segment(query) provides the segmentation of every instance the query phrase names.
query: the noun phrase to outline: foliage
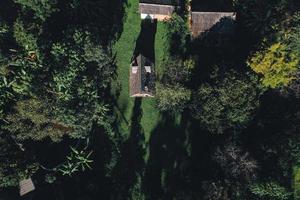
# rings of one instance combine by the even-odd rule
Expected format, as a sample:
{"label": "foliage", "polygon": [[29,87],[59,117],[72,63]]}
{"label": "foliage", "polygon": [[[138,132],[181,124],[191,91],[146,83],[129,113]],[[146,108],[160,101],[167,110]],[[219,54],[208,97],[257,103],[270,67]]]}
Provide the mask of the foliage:
{"label": "foliage", "polygon": [[221,183],[219,182],[204,182],[202,185],[202,187],[205,192],[204,196],[204,200],[212,200],[210,199],[218,200],[222,200],[228,196],[228,188]]}
{"label": "foliage", "polygon": [[197,93],[193,97],[193,101],[191,108],[194,117],[200,120],[203,126],[212,133],[217,134],[223,133],[226,129],[233,128],[233,129],[238,128],[245,127],[252,118],[255,111],[259,105],[260,90],[257,84],[257,80],[255,76],[249,74],[244,77],[240,76],[233,71],[226,74],[222,80],[217,80],[215,85],[203,84],[199,87]]}
{"label": "foliage", "polygon": [[287,86],[291,81],[295,79],[295,73],[297,69],[299,62],[295,54],[288,51],[286,46],[280,43],[276,43],[271,45],[268,49],[262,52],[258,52],[250,59],[249,64],[252,69],[257,73],[262,75],[262,81],[263,85],[267,87],[276,88],[282,86]]}
{"label": "foliage", "polygon": [[297,12],[293,15],[292,20],[287,21],[289,22],[289,25],[287,26],[287,30],[284,30],[283,33],[284,37],[282,40],[287,43],[289,50],[291,51],[298,56],[300,56],[300,37],[299,39],[300,33],[300,26],[298,22],[299,22],[300,18],[300,12]]}
{"label": "foliage", "polygon": [[8,124],[4,127],[12,136],[17,138],[17,140],[28,140],[28,139],[36,141],[46,139],[48,136],[53,141],[57,142],[61,140],[64,135],[72,132],[73,128],[66,125],[56,120],[52,113],[51,109],[51,105],[46,102],[48,101],[40,101],[42,100],[31,98],[33,99],[18,101],[15,107],[15,113],[11,113],[5,118]]}
{"label": "foliage", "polygon": [[[141,30],[141,20],[138,11],[138,0],[96,0],[73,0],[69,1],[45,0],[0,0],[0,119],[0,187],[15,186],[21,178],[31,177],[47,181],[41,193],[50,191],[53,183],[63,191],[48,198],[61,199],[95,199],[101,194],[103,199],[119,198],[124,199],[234,199],[238,200],[253,199],[275,199],[268,183],[254,184],[252,190],[247,187],[256,177],[260,180],[275,180],[285,185],[273,187],[277,196],[289,187],[291,166],[299,163],[299,143],[296,136],[299,131],[295,129],[290,133],[285,127],[294,127],[298,122],[297,114],[299,107],[298,100],[293,96],[278,97],[278,90],[271,90],[261,96],[260,83],[255,75],[245,73],[245,59],[252,50],[266,45],[270,47],[259,52],[263,54],[256,66],[260,66],[273,43],[282,45],[272,54],[280,57],[275,59],[270,57],[271,62],[276,61],[279,69],[287,69],[279,61],[281,57],[298,57],[298,20],[296,16],[291,17],[291,13],[298,9],[296,0],[234,0],[237,10],[237,36],[232,47],[230,38],[218,37],[217,41],[212,33],[191,41],[186,18],[175,13],[170,21],[154,23],[157,27],[150,49],[154,59],[159,80],[156,97],[135,101],[128,96],[128,68],[134,49],[139,50],[140,43],[145,46],[138,34],[144,35],[145,29]],[[36,173],[40,163],[55,164],[64,158],[64,153],[70,153],[64,163],[49,171],[43,167]],[[88,141],[89,148],[68,150],[68,146],[79,142],[78,138]],[[217,9],[225,0],[202,0]],[[212,65],[221,65],[218,75],[209,77]],[[299,82],[298,68],[288,86]],[[121,83],[121,92],[115,94],[113,82]],[[230,133],[218,136],[206,135],[207,130],[212,133]],[[231,132],[234,136],[229,143],[226,139]],[[280,102],[279,107],[267,106],[275,104],[275,100]],[[236,72],[227,70],[236,64]],[[63,155],[54,155],[52,148]],[[259,167],[262,173],[257,173],[258,164],[264,164]],[[127,10],[123,20],[123,6]],[[220,45],[206,45],[218,41]],[[281,113],[288,105],[289,111]],[[81,188],[76,190],[70,192],[70,188]],[[197,61],[193,55],[200,55]],[[260,44],[262,37],[266,43]],[[40,189],[35,192],[40,197]],[[93,163],[93,169],[87,173]]]}
{"label": "foliage", "polygon": [[235,180],[240,181],[248,181],[248,182],[252,180],[256,177],[256,171],[258,167],[258,166],[255,160],[254,160],[250,157],[248,152],[244,152],[241,148],[241,147],[231,142],[230,142],[221,147],[216,148],[213,159],[219,164],[224,171],[226,176],[230,179],[234,178]]}
{"label": "foliage", "polygon": [[296,165],[293,169],[293,185],[294,195],[294,199],[299,199],[300,197],[300,168],[297,166]]}
{"label": "foliage", "polygon": [[34,52],[38,50],[37,42],[37,38],[32,34],[27,31],[25,27],[23,22],[21,20],[17,20],[14,25],[14,37],[18,45],[20,45],[23,49],[27,51],[27,52],[32,51]]}
{"label": "foliage", "polygon": [[279,22],[290,13],[288,7],[292,7],[294,1],[290,0],[263,0],[265,1],[257,0],[251,0],[247,1],[237,0],[235,4],[241,16],[242,22],[252,33],[256,33],[262,36],[267,35],[271,33],[279,28]]}
{"label": "foliage", "polygon": [[278,184],[279,183],[273,182],[267,182],[265,183],[261,183],[250,186],[250,190],[258,199],[275,200],[288,200],[291,194],[283,187]]}
{"label": "foliage", "polygon": [[169,52],[173,55],[185,55],[185,54],[187,50],[187,45],[189,41],[190,35],[189,30],[186,23],[182,17],[174,13],[169,21],[165,22],[167,23],[167,29],[168,31],[166,35],[168,40],[169,46]]}
{"label": "foliage", "polygon": [[146,198],[144,193],[142,189],[142,180],[140,175],[138,175],[137,178],[136,182],[130,190],[130,195],[129,199],[136,200],[145,200]]}
{"label": "foliage", "polygon": [[55,176],[52,174],[46,174],[45,177],[45,182],[49,183],[50,184],[54,183],[56,180],[57,179],[56,176]]}
{"label": "foliage", "polygon": [[[300,54],[300,27],[298,21],[299,23],[300,17],[300,13],[298,12],[294,14],[292,20],[289,20],[289,24],[290,23],[287,27],[288,30],[284,30],[282,34],[284,38],[280,39],[284,41],[283,42],[287,43],[287,47],[289,50],[290,51],[299,58]],[[298,63],[298,68],[296,73],[295,74],[295,79],[290,83],[289,87],[294,94],[299,98],[300,96],[300,63]]]}
{"label": "foliage", "polygon": [[2,37],[9,32],[9,26],[2,21],[0,21],[0,43],[2,38]]}
{"label": "foliage", "polygon": [[161,64],[163,66],[164,70],[162,80],[162,82],[170,84],[175,84],[179,83],[184,84],[191,80],[192,70],[193,70],[195,66],[195,62],[194,59],[190,58],[186,60],[182,60],[178,58],[172,57],[170,57]]}
{"label": "foliage", "polygon": [[71,152],[70,156],[67,157],[67,159],[66,163],[61,166],[58,170],[63,174],[61,175],[66,175],[70,176],[74,175],[75,172],[80,171],[84,171],[87,169],[91,169],[91,165],[90,165],[93,161],[89,159],[93,151],[88,152],[86,148],[80,151],[75,149],[76,148],[71,147]]}
{"label": "foliage", "polygon": [[157,88],[157,95],[156,93],[158,103],[157,105],[160,110],[163,111],[169,111],[175,113],[179,113],[183,111],[186,107],[190,99],[191,92],[187,89],[179,85],[176,85],[172,86],[168,85],[164,86],[158,83]]}
{"label": "foliage", "polygon": [[56,3],[56,0],[14,0],[14,2],[20,4],[22,7],[31,11],[33,11],[35,17],[43,21],[44,21],[54,12],[58,10],[54,7]]}
{"label": "foliage", "polygon": [[[117,1],[78,1],[78,5],[73,2],[50,0],[17,0],[11,1],[5,0],[0,2],[0,120],[0,131],[5,131],[5,135],[16,144],[3,143],[3,148],[10,148],[11,154],[4,153],[8,158],[1,157],[0,164],[1,183],[5,180],[5,186],[17,185],[20,178],[31,176],[35,173],[40,162],[45,159],[40,157],[41,146],[45,144],[50,148],[70,143],[68,136],[87,139],[96,128],[102,133],[116,140],[117,137],[114,132],[110,101],[110,85],[115,76],[115,70],[114,57],[111,52],[111,47],[106,44],[114,42],[105,40],[114,38],[115,34],[107,21],[110,16],[117,22],[116,15],[122,15],[114,11],[121,11],[124,3]],[[65,165],[65,174],[69,170],[83,170],[90,167],[90,153],[72,151]],[[55,178],[47,174],[46,180],[52,183]],[[108,36],[101,35],[98,30],[105,32]],[[122,23],[122,19],[116,23]],[[18,157],[14,158],[14,152]],[[34,160],[37,154],[38,160]],[[15,170],[8,167],[15,167]]]}
{"label": "foliage", "polygon": [[7,138],[2,131],[0,134],[0,152],[1,150],[0,159],[0,188],[5,187],[19,186],[19,181],[23,179],[28,178],[32,175],[39,169],[39,165],[35,161],[34,156],[29,153],[23,152],[21,148],[15,143],[11,139]]}
{"label": "foliage", "polygon": [[52,93],[56,94],[56,112],[60,120],[68,124],[72,124],[74,127],[74,137],[83,137],[91,130],[92,126],[95,121],[93,119],[98,115],[97,121],[99,122],[99,118],[103,117],[105,113],[98,113],[107,110],[106,106],[100,100],[102,93],[109,85],[114,73],[114,62],[113,58],[109,56],[109,52],[102,47],[93,43],[88,32],[77,30],[73,30],[71,33],[73,34],[68,43],[59,43],[53,44],[51,52],[53,59],[53,64],[62,67],[56,69],[53,75],[53,89]]}

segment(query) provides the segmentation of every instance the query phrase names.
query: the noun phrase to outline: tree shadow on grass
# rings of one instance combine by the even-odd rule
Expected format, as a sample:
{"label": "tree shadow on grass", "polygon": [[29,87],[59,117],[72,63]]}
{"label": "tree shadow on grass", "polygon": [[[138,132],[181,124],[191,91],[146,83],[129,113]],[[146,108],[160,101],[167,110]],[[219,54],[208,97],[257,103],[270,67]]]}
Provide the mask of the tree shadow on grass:
{"label": "tree shadow on grass", "polygon": [[195,69],[194,69],[191,83],[191,88],[195,89],[204,82],[209,82],[211,78],[215,75],[215,72],[218,72],[218,74],[222,75],[232,69],[242,73],[246,71],[245,62],[246,56],[240,56],[245,53],[241,49],[239,40],[237,37],[237,27],[235,22],[233,19],[225,17],[208,30],[192,41],[190,48],[190,54],[195,56],[198,58]]}
{"label": "tree shadow on grass", "polygon": [[157,21],[155,20],[146,19],[141,22],[141,31],[138,37],[136,42],[136,46],[134,52],[134,57],[139,56],[137,55],[141,54],[151,61],[153,63],[155,63],[155,37],[157,29]]}
{"label": "tree shadow on grass", "polygon": [[72,26],[77,28],[87,30],[92,33],[91,37],[92,37],[94,41],[104,45],[110,44],[116,40],[121,34],[123,30],[123,22],[125,18],[125,7],[124,5],[128,2],[125,0],[112,0],[108,1],[104,0],[87,0],[85,1],[78,1],[71,3],[68,1],[58,1],[55,8],[59,8],[45,21],[43,29],[43,36],[54,41],[59,40],[64,37],[66,28]]}
{"label": "tree shadow on grass", "polygon": [[129,191],[136,181],[137,175],[143,173],[144,166],[145,144],[145,140],[144,133],[143,129],[141,125],[141,119],[143,114],[141,106],[142,104],[142,98],[135,98],[133,110],[131,119],[130,128],[130,135],[126,142],[123,145],[121,149],[121,158],[114,172],[115,180],[116,191],[112,195],[114,199],[126,199],[129,195]]}
{"label": "tree shadow on grass", "polygon": [[178,125],[176,122],[175,116],[164,113],[162,115],[162,119],[158,126],[154,130],[151,135],[149,145],[149,149],[150,153],[145,173],[145,178],[144,187],[147,194],[150,199],[173,199],[175,193],[188,186],[184,173],[188,166],[189,165],[187,157],[186,146],[186,136],[185,132],[188,122],[184,116],[181,120]]}
{"label": "tree shadow on grass", "polygon": [[191,118],[188,112],[184,112],[178,121],[174,116],[167,114],[162,114],[162,120],[152,133],[149,144],[149,158],[145,170],[144,189],[149,199],[198,199],[201,195],[202,190],[201,185],[203,182],[215,179],[217,170],[211,159],[212,148],[215,143],[222,142],[226,136],[211,135],[200,127],[199,121],[191,119]]}
{"label": "tree shadow on grass", "polygon": [[[134,50],[132,58],[134,58],[141,54],[154,63],[155,61],[155,50],[154,52],[155,39],[157,24],[156,20],[150,20],[146,19],[141,22],[141,30],[138,37],[136,41],[136,45]],[[120,95],[120,93],[118,93],[112,100],[113,103],[115,108],[120,115],[118,120],[121,121],[125,121],[129,126],[129,123],[124,114],[124,113],[128,106],[128,101],[124,99],[123,101],[122,99],[122,103],[120,106],[120,102],[117,101]],[[124,66],[122,67],[126,67],[128,66]]]}

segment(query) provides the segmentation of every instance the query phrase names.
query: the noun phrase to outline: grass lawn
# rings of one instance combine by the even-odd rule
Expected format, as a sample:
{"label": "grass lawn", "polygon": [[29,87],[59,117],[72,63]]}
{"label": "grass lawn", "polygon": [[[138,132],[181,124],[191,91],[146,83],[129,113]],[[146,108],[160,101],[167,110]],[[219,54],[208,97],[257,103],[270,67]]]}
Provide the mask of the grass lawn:
{"label": "grass lawn", "polygon": [[[121,36],[114,46],[113,49],[116,54],[117,68],[118,77],[115,82],[115,87],[119,84],[121,88],[120,94],[117,101],[116,112],[118,113],[120,121],[119,126],[120,131],[124,136],[128,137],[130,132],[130,127],[132,115],[134,104],[134,98],[129,98],[129,70],[131,58],[133,54],[136,45],[136,41],[138,37],[141,30],[141,21],[140,16],[138,12],[138,0],[128,0],[128,5],[126,9],[126,18],[124,22],[123,32],[122,32]],[[151,133],[158,123],[160,118],[159,111],[155,107],[155,98],[143,98],[141,107],[142,111],[141,125],[144,131],[145,135],[145,141],[148,142],[150,137]],[[164,46],[164,40],[163,36],[165,32],[165,25],[161,22],[157,22],[157,29],[155,37],[155,53],[156,71],[159,72],[162,70],[159,67],[162,60],[165,49]]]}
{"label": "grass lawn", "polygon": [[295,199],[300,199],[300,167],[298,166],[299,167],[294,167],[293,172],[293,178],[294,176],[293,182],[294,198]]}

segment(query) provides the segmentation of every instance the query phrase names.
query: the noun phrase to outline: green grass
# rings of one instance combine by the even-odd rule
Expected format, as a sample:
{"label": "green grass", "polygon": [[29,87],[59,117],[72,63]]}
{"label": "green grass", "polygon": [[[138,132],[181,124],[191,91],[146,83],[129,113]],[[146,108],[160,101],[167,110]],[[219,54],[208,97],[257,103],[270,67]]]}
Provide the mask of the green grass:
{"label": "green grass", "polygon": [[300,199],[300,167],[294,167],[293,172],[293,185],[294,195],[294,199]]}
{"label": "green grass", "polygon": [[[120,121],[119,124],[119,128],[122,134],[126,137],[128,137],[130,132],[130,121],[132,116],[132,112],[134,104],[134,98],[129,97],[129,71],[130,61],[133,54],[137,39],[139,35],[141,27],[141,21],[140,16],[138,12],[138,0],[128,0],[128,5],[126,9],[126,18],[124,22],[123,32],[122,32],[121,36],[114,46],[113,49],[116,54],[117,70],[118,76],[114,85],[116,86],[117,84],[121,85],[120,95],[117,102],[119,108],[116,110],[119,116]],[[145,138],[146,142],[148,142],[152,132],[158,123],[160,119],[160,115],[158,111],[155,106],[155,98],[143,98],[141,107],[143,115],[141,121],[141,125],[143,129],[145,134]],[[155,53],[156,71],[161,73],[161,69],[159,67],[162,60],[165,51],[164,44],[164,40],[165,26],[163,22],[158,22],[157,26],[157,30],[155,38]]]}

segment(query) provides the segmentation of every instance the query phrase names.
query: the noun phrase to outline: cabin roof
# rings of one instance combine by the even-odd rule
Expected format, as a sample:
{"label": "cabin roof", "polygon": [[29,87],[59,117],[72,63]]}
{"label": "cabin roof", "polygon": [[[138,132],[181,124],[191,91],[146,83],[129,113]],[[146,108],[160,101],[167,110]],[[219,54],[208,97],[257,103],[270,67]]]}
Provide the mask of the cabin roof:
{"label": "cabin roof", "polygon": [[191,5],[191,7],[192,11],[207,12],[231,12],[234,10],[233,1],[234,0],[192,0]]}
{"label": "cabin roof", "polygon": [[18,192],[20,192],[20,196],[22,196],[36,189],[35,188],[35,187],[33,183],[31,178],[27,179],[26,179],[19,182],[20,191]]}
{"label": "cabin roof", "polygon": [[172,15],[175,9],[175,6],[173,5],[169,5],[155,4],[143,3],[139,3],[139,12],[145,14],[151,14],[168,15]]}
{"label": "cabin roof", "polygon": [[151,4],[167,5],[178,5],[180,4],[180,0],[140,0],[140,3]]}
{"label": "cabin roof", "polygon": [[198,36],[202,33],[206,31],[207,31],[213,27],[223,19],[228,19],[235,20],[235,13],[233,12],[193,12],[192,10],[191,15],[191,30],[193,37],[197,37]]}
{"label": "cabin roof", "polygon": [[142,55],[141,54],[133,58],[130,68],[130,97],[135,97],[154,96],[155,90],[155,77],[154,64],[148,59]]}

